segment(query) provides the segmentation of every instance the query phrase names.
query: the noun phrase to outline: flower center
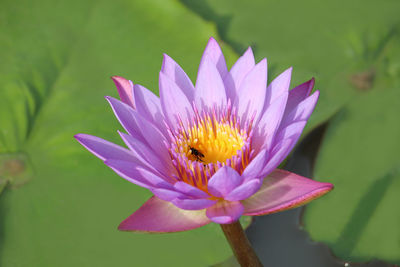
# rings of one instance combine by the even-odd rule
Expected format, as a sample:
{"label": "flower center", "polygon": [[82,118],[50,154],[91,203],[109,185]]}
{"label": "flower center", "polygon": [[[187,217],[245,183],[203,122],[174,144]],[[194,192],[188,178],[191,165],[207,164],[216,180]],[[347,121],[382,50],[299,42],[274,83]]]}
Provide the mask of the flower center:
{"label": "flower center", "polygon": [[201,124],[192,126],[188,131],[187,138],[181,143],[178,145],[183,149],[177,148],[181,151],[186,151],[187,158],[193,161],[199,161],[205,164],[221,162],[221,163],[225,163],[227,159],[231,158],[238,153],[238,152],[244,145],[243,137],[244,133],[240,133],[240,130],[227,121],[217,122],[208,116],[201,121]]}
{"label": "flower center", "polygon": [[241,174],[249,163],[252,155],[251,151],[252,119],[242,125],[230,105],[222,109],[214,109],[210,112],[203,112],[200,114],[194,106],[194,117],[185,124],[181,122],[178,128],[175,132],[170,131],[171,140],[172,142],[169,147],[171,158],[177,172],[177,180],[186,182],[207,192],[207,187],[208,181],[219,168],[226,165],[231,167]]}

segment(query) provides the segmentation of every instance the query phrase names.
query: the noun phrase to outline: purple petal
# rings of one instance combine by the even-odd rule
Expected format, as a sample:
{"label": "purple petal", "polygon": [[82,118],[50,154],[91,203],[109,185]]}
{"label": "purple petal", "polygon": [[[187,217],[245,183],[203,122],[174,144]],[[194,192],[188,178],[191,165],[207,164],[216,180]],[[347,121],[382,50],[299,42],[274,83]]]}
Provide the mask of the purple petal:
{"label": "purple petal", "polygon": [[161,105],[164,114],[169,125],[172,129],[176,129],[179,124],[179,117],[184,124],[191,119],[193,112],[192,105],[188,100],[185,94],[181,91],[180,87],[175,84],[167,75],[160,71],[159,82]]}
{"label": "purple petal", "polygon": [[164,142],[166,142],[166,138],[160,130],[153,124],[147,120],[142,116],[135,110],[130,110],[133,122],[134,120],[140,131],[148,146],[151,147],[154,152],[157,153],[161,160],[165,162],[170,161],[170,158],[168,150]]}
{"label": "purple petal", "polygon": [[240,118],[249,118],[255,114],[255,121],[258,121],[258,119],[261,115],[264,105],[266,92],[267,80],[267,63],[266,59],[264,59],[256,65],[244,78],[237,92],[237,98],[235,99],[234,106],[236,106],[238,110],[238,114]]}
{"label": "purple petal", "polygon": [[168,76],[182,91],[191,103],[194,99],[194,87],[190,79],[184,71],[172,58],[165,54],[164,55],[161,71],[162,72]]}
{"label": "purple petal", "polygon": [[301,134],[307,122],[306,120],[300,120],[302,121],[297,121],[292,123],[288,125],[284,128],[280,129],[276,137],[276,142],[277,144],[283,141],[283,140],[290,139],[297,140],[293,143],[296,143],[298,138]]}
{"label": "purple petal", "polygon": [[135,212],[126,219],[119,225],[118,229],[122,231],[158,232],[171,232],[186,231],[200,227],[209,223],[210,221],[205,214],[205,210],[195,211],[181,210],[169,202],[161,200],[153,196]]}
{"label": "purple petal", "polygon": [[286,70],[273,80],[268,87],[265,100],[266,100],[266,107],[270,104],[274,102],[281,94],[286,93],[288,92],[290,84],[292,70],[292,66],[290,68]]}
{"label": "purple petal", "polygon": [[140,141],[144,142],[145,139],[141,133],[140,127],[138,126],[137,122],[133,117],[132,113],[134,110],[132,107],[112,97],[108,96],[106,98],[107,100],[110,104],[116,116],[120,123],[129,134],[137,137]]}
{"label": "purple petal", "polygon": [[282,119],[281,128],[285,127],[290,124],[297,121],[304,120],[308,120],[311,114],[314,109],[318,99],[319,95],[319,91],[315,91],[312,95],[308,97],[304,100],[300,102],[297,106],[293,107],[292,108],[289,113],[288,107],[285,111],[285,114]]}
{"label": "purple petal", "polygon": [[265,109],[264,113],[261,118],[254,133],[253,142],[254,147],[260,149],[267,148],[271,148],[274,137],[278,129],[282,119],[285,110],[285,106],[287,101],[288,94],[287,92],[281,94],[274,102]]}
{"label": "purple petal", "polygon": [[321,196],[333,189],[333,184],[318,182],[287,171],[277,169],[265,179],[261,189],[251,197],[243,201],[242,202],[245,208],[244,215],[263,215],[294,208],[305,204],[312,200]]}
{"label": "purple petal", "polygon": [[215,204],[216,202],[216,200],[204,199],[195,199],[181,198],[177,198],[171,201],[175,206],[176,206],[182,209],[187,210],[198,210],[207,208]]}
{"label": "purple petal", "polygon": [[243,181],[243,179],[235,170],[228,166],[223,166],[225,167],[220,168],[211,178],[208,183],[208,192],[217,197],[223,197],[228,194],[235,188],[240,185]]}
{"label": "purple petal", "polygon": [[219,201],[213,206],[207,209],[206,214],[209,219],[214,222],[220,224],[229,224],[234,222],[238,220],[243,213],[244,209],[243,205],[238,201],[233,202],[225,201]]}
{"label": "purple petal", "polygon": [[[280,163],[284,160],[294,146],[298,139],[300,135],[300,134],[296,135],[295,135],[290,138],[279,141],[279,142],[270,153],[270,159],[269,159],[267,164],[264,168],[262,172],[262,176],[266,176],[267,175],[278,167]],[[304,128],[306,122],[302,122],[302,127]]]}
{"label": "purple petal", "polygon": [[133,94],[133,83],[130,81],[125,79],[125,78],[118,76],[112,76],[111,78],[114,82],[117,88],[121,101],[127,104],[133,108],[135,108],[135,102]]}
{"label": "purple petal", "polygon": [[227,73],[227,68],[224,56],[220,47],[216,40],[212,37],[209,40],[201,59],[200,66],[199,68],[200,70],[204,61],[208,61],[212,62],[214,66],[216,66],[217,70],[221,77],[225,77]]}
{"label": "purple petal", "polygon": [[195,187],[184,182],[179,181],[174,184],[174,188],[178,191],[183,193],[191,197],[198,198],[209,198],[210,196],[205,192]]}
{"label": "purple petal", "polygon": [[225,106],[227,101],[226,96],[224,84],[219,72],[213,62],[210,61],[210,59],[204,58],[198,72],[196,83],[195,96],[195,101],[196,105],[199,109],[205,107],[213,108],[215,106]]}
{"label": "purple petal", "polygon": [[254,56],[251,48],[249,47],[243,55],[238,59],[224,79],[224,83],[226,87],[227,91],[227,97],[233,101],[237,95],[237,91],[241,84],[245,76],[254,68],[255,64]]}
{"label": "purple petal", "polygon": [[134,87],[134,95],[136,103],[136,108],[137,112],[157,126],[160,130],[164,130],[163,134],[167,137],[167,132],[165,131],[164,116],[161,108],[160,99],[153,93],[149,90],[142,86],[136,84]]}
{"label": "purple petal", "polygon": [[267,150],[263,149],[265,150],[260,151],[257,155],[250,163],[246,168],[242,174],[243,179],[246,181],[250,179],[257,178],[262,178],[258,176],[264,168],[268,159],[268,154]]}
{"label": "purple petal", "polygon": [[128,161],[119,160],[111,159],[107,159],[104,163],[116,172],[120,176],[130,182],[145,188],[150,188],[154,186],[168,186],[166,181],[159,177],[153,174],[155,177],[144,177],[138,170],[138,165]]}
{"label": "purple petal", "polygon": [[111,159],[117,159],[129,161],[137,162],[137,160],[132,153],[132,152],[127,149],[107,141],[103,139],[98,137],[85,134],[78,134],[74,136],[77,140],[82,145],[93,154],[102,160]]}
{"label": "purple petal", "polygon": [[166,175],[172,173],[173,173],[173,167],[170,161],[162,161],[157,153],[152,150],[149,146],[142,143],[139,140],[132,136],[119,132],[120,135],[124,142],[135,155],[142,160],[146,166],[150,166]]}
{"label": "purple petal", "polygon": [[312,79],[296,87],[289,91],[289,95],[286,107],[285,114],[286,115],[290,113],[294,108],[296,108],[299,103],[309,96],[310,93],[314,85],[315,81],[313,77]]}
{"label": "purple petal", "polygon": [[244,183],[232,191],[226,196],[223,198],[226,200],[233,201],[237,201],[249,198],[251,196],[256,192],[258,191],[262,184],[262,181],[259,179],[253,179],[249,181]]}
{"label": "purple petal", "polygon": [[172,190],[168,189],[160,188],[150,188],[151,192],[157,197],[165,201],[171,201],[178,198],[183,198],[188,197],[184,195],[184,194],[173,189]]}

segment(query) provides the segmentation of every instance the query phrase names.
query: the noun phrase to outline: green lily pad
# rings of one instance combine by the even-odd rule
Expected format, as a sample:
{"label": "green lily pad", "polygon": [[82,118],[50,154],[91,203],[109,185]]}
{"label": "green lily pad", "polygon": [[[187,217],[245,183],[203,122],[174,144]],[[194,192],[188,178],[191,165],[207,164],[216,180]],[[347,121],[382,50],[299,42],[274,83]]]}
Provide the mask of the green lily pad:
{"label": "green lily pad", "polygon": [[[156,91],[163,52],[168,53],[194,78],[201,55],[209,37],[217,34],[212,24],[207,23],[179,3],[171,0],[147,1],[65,1],[59,2],[40,0],[20,2],[3,1],[0,13],[0,126],[0,153],[15,161],[20,155],[24,155],[31,166],[32,174],[27,182],[17,187],[7,187],[0,196],[0,266],[203,266],[224,260],[231,254],[230,249],[217,225],[211,224],[196,230],[180,233],[155,235],[118,232],[117,225],[150,197],[149,192],[120,178],[74,140],[73,135],[81,132],[99,136],[121,144],[116,131],[121,128],[103,96],[108,95],[117,96],[115,87],[109,77],[113,75],[121,75]],[[224,51],[231,63],[238,57],[225,46]],[[10,173],[8,168],[6,181],[10,181],[24,172]]]}
{"label": "green lily pad", "polygon": [[269,68],[269,80],[287,68],[293,65],[292,87],[313,77],[317,78],[315,88],[321,91],[319,102],[306,127],[307,132],[336,113],[344,105],[357,95],[357,91],[354,87],[351,78],[354,74],[368,70],[371,66],[366,60],[366,49],[371,49],[364,46],[371,32],[386,34],[398,21],[399,1],[390,1],[383,4],[376,0],[336,1],[328,1],[308,0],[304,1],[254,0],[249,1],[233,0],[180,0],[207,20],[215,22],[222,38],[240,53],[248,46],[253,46],[257,58],[267,57]]}
{"label": "green lily pad", "polygon": [[400,107],[398,103],[400,96],[400,83],[392,87],[377,87],[351,103],[334,118],[328,129],[316,163],[315,177],[334,184],[336,189],[320,200],[312,203],[306,208],[304,223],[313,240],[326,242],[332,249],[334,254],[343,260],[358,262],[379,258],[395,264],[400,264],[400,215],[398,206],[400,202],[400,162],[398,154],[400,149],[400,126],[399,121]]}

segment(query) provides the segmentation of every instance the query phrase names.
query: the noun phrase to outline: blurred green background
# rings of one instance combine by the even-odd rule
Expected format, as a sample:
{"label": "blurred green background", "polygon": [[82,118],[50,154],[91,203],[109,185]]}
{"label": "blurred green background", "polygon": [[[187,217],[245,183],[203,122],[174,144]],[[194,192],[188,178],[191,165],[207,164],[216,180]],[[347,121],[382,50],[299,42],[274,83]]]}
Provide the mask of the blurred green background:
{"label": "blurred green background", "polygon": [[161,67],[162,53],[166,53],[176,60],[194,80],[202,52],[210,35],[216,37],[222,45],[227,61],[230,66],[249,45],[253,47],[257,60],[268,57],[269,80],[293,65],[292,87],[315,76],[321,95],[318,105],[309,122],[303,137],[322,124],[327,125],[315,162],[313,178],[335,184],[335,190],[323,198],[308,205],[303,216],[303,223],[312,240],[324,242],[341,261],[364,262],[376,259],[400,265],[400,16],[400,0],[302,1],[255,0],[251,1],[227,0],[122,0],[108,1],[0,0],[0,266],[207,266],[226,260],[232,254],[217,225],[212,224],[193,231],[164,235],[152,235],[117,232],[116,226],[151,196],[148,192],[121,179],[73,140],[73,135],[80,132],[96,135],[120,144],[116,130],[121,129],[103,97],[107,95],[117,96],[110,75],[121,75],[158,93],[158,73]]}

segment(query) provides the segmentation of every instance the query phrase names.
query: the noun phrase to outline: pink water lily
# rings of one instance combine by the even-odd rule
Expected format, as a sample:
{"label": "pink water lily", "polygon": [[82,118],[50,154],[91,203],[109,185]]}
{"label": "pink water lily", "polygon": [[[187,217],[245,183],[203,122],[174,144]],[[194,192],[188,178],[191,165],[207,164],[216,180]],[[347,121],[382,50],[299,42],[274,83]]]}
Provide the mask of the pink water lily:
{"label": "pink water lily", "polygon": [[116,85],[121,101],[111,97],[106,97],[126,133],[118,132],[128,148],[121,147],[95,136],[80,134],[75,136],[78,141],[122,177],[135,184],[149,189],[154,195],[129,217],[120,224],[119,229],[128,231],[169,232],[190,230],[212,222],[220,224],[229,224],[238,220],[241,215],[264,215],[300,206],[328,192],[333,188],[332,184],[319,182],[277,168],[293,148],[316,104],[319,94],[318,90],[310,95],[314,83],[313,79],[290,90],[291,68],[287,69],[267,86],[267,62],[265,58],[256,64],[250,47],[228,71],[221,49],[215,39],[210,38],[201,60],[195,86],[177,63],[165,54],[159,77],[159,97],[142,86],[117,76],[112,77]]}

